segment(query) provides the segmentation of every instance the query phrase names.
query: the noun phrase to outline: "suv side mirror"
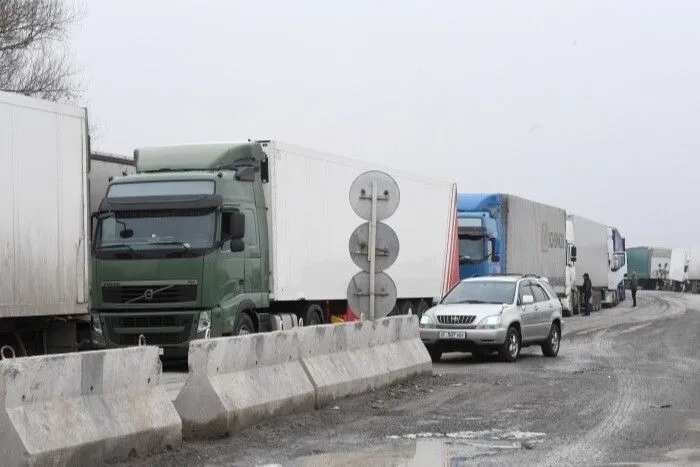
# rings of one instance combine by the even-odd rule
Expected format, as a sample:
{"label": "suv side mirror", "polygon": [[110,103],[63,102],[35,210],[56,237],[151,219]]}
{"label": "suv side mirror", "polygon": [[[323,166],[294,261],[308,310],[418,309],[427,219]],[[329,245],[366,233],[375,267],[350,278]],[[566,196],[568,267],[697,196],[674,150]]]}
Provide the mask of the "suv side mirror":
{"label": "suv side mirror", "polygon": [[534,302],[534,297],[531,295],[524,295],[522,299],[522,305],[526,305],[533,304]]}
{"label": "suv side mirror", "polygon": [[231,222],[230,226],[231,238],[235,240],[239,240],[245,237],[245,216],[242,212],[238,211],[234,211],[231,213],[230,222]]}

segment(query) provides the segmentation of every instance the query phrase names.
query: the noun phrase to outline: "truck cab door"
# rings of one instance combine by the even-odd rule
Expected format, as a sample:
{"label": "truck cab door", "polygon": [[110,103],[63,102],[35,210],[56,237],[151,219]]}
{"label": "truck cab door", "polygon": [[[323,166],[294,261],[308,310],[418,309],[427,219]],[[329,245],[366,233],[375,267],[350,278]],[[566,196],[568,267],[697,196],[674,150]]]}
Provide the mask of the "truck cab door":
{"label": "truck cab door", "polygon": [[246,228],[244,240],[245,244],[245,283],[244,290],[246,294],[261,294],[263,291],[261,260],[261,249],[257,215],[255,208],[246,207],[241,211],[245,214]]}
{"label": "truck cab door", "polygon": [[[218,286],[218,294],[219,302],[224,312],[230,315],[237,310],[228,309],[239,295],[243,294],[245,290],[245,249],[242,251],[232,251],[231,244],[231,236],[230,227],[233,208],[225,208],[221,216],[221,224],[220,228],[222,243],[219,249],[218,255],[216,281]],[[232,327],[232,322],[228,324]]]}

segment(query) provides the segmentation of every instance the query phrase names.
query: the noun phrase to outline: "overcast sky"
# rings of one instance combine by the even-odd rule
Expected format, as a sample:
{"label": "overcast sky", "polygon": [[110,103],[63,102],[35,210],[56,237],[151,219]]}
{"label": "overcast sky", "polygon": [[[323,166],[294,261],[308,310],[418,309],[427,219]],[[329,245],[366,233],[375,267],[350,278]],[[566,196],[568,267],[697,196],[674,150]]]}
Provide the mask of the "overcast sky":
{"label": "overcast sky", "polygon": [[73,51],[88,87],[86,104],[98,129],[96,149],[130,155],[137,146],[211,140],[275,139],[456,181],[461,192],[493,191],[508,192],[565,208],[570,212],[620,227],[630,246],[642,244],[675,247],[700,244],[700,217],[692,213],[697,199],[700,146],[700,2],[647,0],[453,1],[257,1],[92,0],[87,3],[87,13],[73,33]]}

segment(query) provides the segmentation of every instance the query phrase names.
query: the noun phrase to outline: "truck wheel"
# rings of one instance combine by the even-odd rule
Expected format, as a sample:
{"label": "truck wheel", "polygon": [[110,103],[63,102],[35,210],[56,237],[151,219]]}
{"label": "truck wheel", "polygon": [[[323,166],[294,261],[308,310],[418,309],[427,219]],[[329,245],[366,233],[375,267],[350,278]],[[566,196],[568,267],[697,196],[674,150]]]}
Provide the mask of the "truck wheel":
{"label": "truck wheel", "polygon": [[427,347],[428,352],[433,362],[439,362],[441,358],[443,352],[439,349],[431,346],[432,347]]}
{"label": "truck wheel", "polygon": [[414,315],[415,313],[415,308],[410,300],[402,300],[398,306],[399,310],[399,314],[401,315],[405,315],[409,314],[409,309]]}
{"label": "truck wheel", "polygon": [[234,328],[233,335],[237,336],[240,335],[245,335],[255,333],[254,325],[250,317],[247,313],[243,312],[239,312]]}
{"label": "truck wheel", "polygon": [[422,299],[420,299],[415,309],[414,309],[413,313],[417,315],[419,320],[422,316],[429,308],[428,304]]}
{"label": "truck wheel", "polygon": [[320,306],[316,304],[310,304],[306,309],[303,314],[303,326],[310,326],[323,324],[322,314],[322,310]]}
{"label": "truck wheel", "polygon": [[515,362],[518,358],[521,348],[520,334],[514,326],[508,328],[505,341],[498,350],[499,356],[504,362]]}
{"label": "truck wheel", "polygon": [[553,323],[551,327],[550,332],[546,340],[541,346],[543,354],[548,357],[556,357],[559,351],[561,336],[560,328],[558,324]]}

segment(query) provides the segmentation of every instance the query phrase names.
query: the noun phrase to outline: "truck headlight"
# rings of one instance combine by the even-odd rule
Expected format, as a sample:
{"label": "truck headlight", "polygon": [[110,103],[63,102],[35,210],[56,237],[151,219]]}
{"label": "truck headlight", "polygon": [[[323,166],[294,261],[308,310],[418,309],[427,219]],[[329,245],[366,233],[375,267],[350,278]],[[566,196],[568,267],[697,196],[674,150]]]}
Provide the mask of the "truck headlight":
{"label": "truck headlight", "polygon": [[207,330],[211,328],[211,311],[201,311],[199,317],[197,331],[199,333],[203,333],[207,331]]}
{"label": "truck headlight", "polygon": [[422,316],[420,320],[419,326],[425,328],[430,328],[435,327],[436,323],[434,315],[431,313],[426,312]]}
{"label": "truck headlight", "polygon": [[492,315],[494,316],[489,316],[483,319],[478,323],[477,328],[493,329],[498,329],[501,325],[501,315]]}

